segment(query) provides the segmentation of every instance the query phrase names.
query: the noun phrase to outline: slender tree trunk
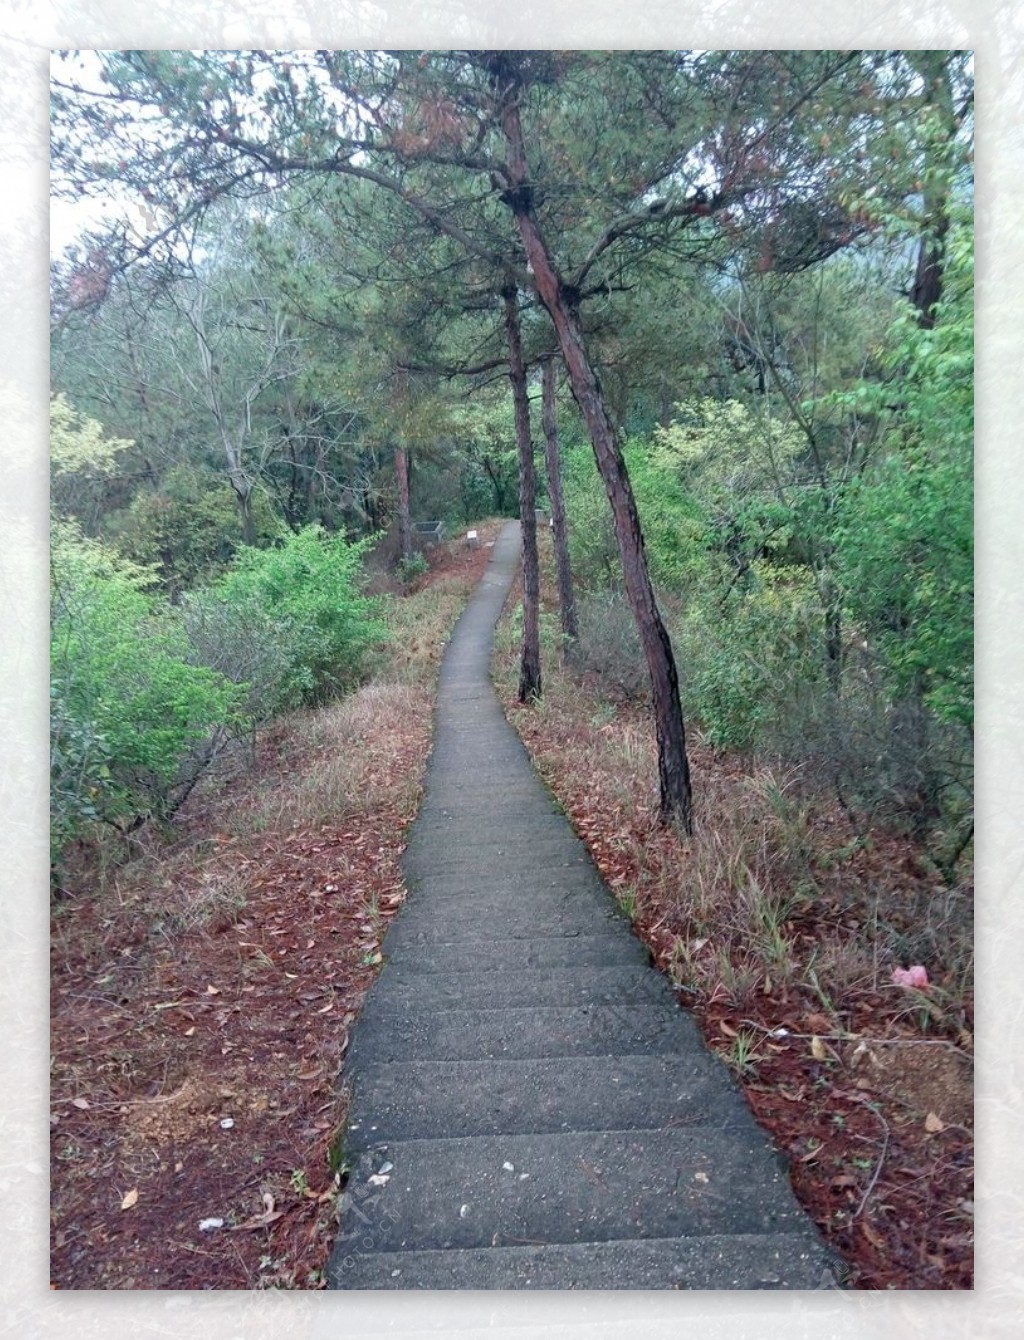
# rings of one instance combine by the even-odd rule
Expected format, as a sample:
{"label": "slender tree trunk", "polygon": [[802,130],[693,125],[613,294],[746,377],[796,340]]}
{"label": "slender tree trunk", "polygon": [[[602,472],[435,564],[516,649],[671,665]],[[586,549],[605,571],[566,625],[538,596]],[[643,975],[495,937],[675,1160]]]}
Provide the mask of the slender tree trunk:
{"label": "slender tree trunk", "polygon": [[326,497],[323,483],[324,469],[324,447],[322,442],[318,442],[316,449],[313,465],[309,469],[306,504],[306,518],[309,523],[325,520],[323,507],[318,506],[317,499],[318,491],[322,498]]}
{"label": "slender tree trunk", "polygon": [[496,469],[490,458],[485,456],[481,462],[491,484],[494,498],[495,515],[501,516],[505,515],[507,503],[505,481],[501,478],[500,467]]}
{"label": "slender tree trunk", "polygon": [[[941,297],[943,288],[945,244],[949,226],[949,186],[940,172],[926,177],[924,189],[924,233],[919,244],[915,276],[910,298],[918,313],[918,321],[922,328],[931,329],[935,323],[935,308]],[[947,53],[940,51],[921,51],[909,55],[924,84],[923,102],[926,107],[937,108],[945,135],[950,143],[954,140],[957,128],[947,65]]]}
{"label": "slender tree trunk", "polygon": [[518,696],[521,703],[540,697],[542,688],[539,636],[539,565],[536,530],[535,480],[526,374],[521,341],[517,291],[514,285],[503,289],[506,331],[509,348],[510,377],[514,399],[519,477],[519,494],[523,557],[523,636]]}
{"label": "slender tree trunk", "polygon": [[408,457],[405,448],[396,445],[394,449],[394,463],[397,485],[398,511],[398,525],[401,559],[409,559],[412,554],[412,532],[411,525]]}
{"label": "slender tree trunk", "polygon": [[562,633],[567,649],[577,640],[578,636],[573,585],[569,556],[566,517],[562,487],[561,466],[555,407],[555,370],[553,357],[543,360],[543,422],[548,485],[552,508],[552,531],[556,563]]}
{"label": "slender tree trunk", "polygon": [[586,425],[610,503],[622,561],[622,575],[649,669],[658,747],[658,775],[662,821],[680,824],[685,833],[693,833],[693,802],[676,664],[650,579],[637,506],[618,440],[584,344],[579,318],[552,260],[534,217],[519,109],[513,89],[503,108],[503,128],[509,152],[509,188],[504,197],[512,212],[537,284],[537,294],[555,325],[572,389]]}
{"label": "slender tree trunk", "polygon": [[231,482],[238,504],[242,525],[243,541],[246,545],[255,547],[257,540],[256,529],[252,511],[252,483],[240,468],[232,466],[229,471]]}
{"label": "slender tree trunk", "polygon": [[678,822],[688,835],[693,829],[692,796],[676,668],[670,641],[658,608],[648,570],[639,518],[625,463],[596,376],[585,349],[579,321],[534,218],[518,104],[514,89],[503,105],[502,124],[509,151],[509,188],[503,197],[512,210],[536,281],[538,295],[554,323],[573,392],[588,428],[598,466],[610,502],[628,599],[635,619],[650,673],[659,762],[660,810],[664,822]]}
{"label": "slender tree trunk", "polygon": [[823,615],[826,677],[830,688],[837,699],[841,693],[843,668],[842,617],[840,595],[834,579],[827,568],[828,558],[823,561],[819,558],[816,562],[812,559],[815,572],[816,585]]}

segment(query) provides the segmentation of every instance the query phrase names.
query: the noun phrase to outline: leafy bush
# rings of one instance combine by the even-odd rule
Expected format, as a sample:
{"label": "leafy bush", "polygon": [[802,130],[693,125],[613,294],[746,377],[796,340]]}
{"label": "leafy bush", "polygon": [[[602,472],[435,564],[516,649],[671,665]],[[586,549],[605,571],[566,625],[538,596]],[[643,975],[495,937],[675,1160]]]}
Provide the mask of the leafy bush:
{"label": "leafy bush", "polygon": [[[220,575],[243,542],[242,525],[237,499],[227,479],[211,470],[179,466],[165,474],[157,489],[140,491],[126,508],[108,515],[104,524],[104,536],[132,561],[155,568],[165,588],[173,595]],[[265,496],[258,491],[252,498],[253,516],[260,544],[270,543],[284,530]]]}
{"label": "leafy bush", "polygon": [[[386,628],[380,618],[381,601],[362,594],[359,588],[360,562],[371,540],[350,544],[341,536],[328,536],[320,526],[308,526],[270,550],[241,549],[227,575],[211,588],[209,593],[221,609],[221,627],[251,644],[262,635],[275,650],[268,654],[261,715],[301,704],[324,702],[360,682],[370,648],[387,638]],[[241,680],[246,667],[239,667],[236,673]]]}
{"label": "leafy bush", "polygon": [[621,581],[621,565],[608,499],[590,445],[571,448],[563,454],[563,488],[568,516],[570,559],[574,576],[582,588],[604,588]]}
{"label": "leafy bush", "polygon": [[753,564],[745,584],[734,585],[723,600],[718,592],[699,595],[688,603],[675,634],[685,703],[715,747],[758,748],[784,755],[799,754],[817,743],[818,729],[813,717],[822,707],[826,691],[822,653],[820,605],[811,575],[802,569],[778,569],[763,561]]}
{"label": "leafy bush", "polygon": [[208,668],[189,664],[187,638],[173,612],[161,609],[146,590],[153,574],[111,554],[99,543],[84,539],[71,525],[55,526],[52,543],[51,672],[51,775],[53,791],[52,845],[55,855],[91,821],[101,820],[129,828],[140,816],[170,814],[211,759],[238,712],[239,692],[225,677]]}
{"label": "leafy bush", "polygon": [[190,647],[190,660],[218,672],[238,686],[242,694],[245,716],[255,725],[267,720],[291,700],[291,679],[294,669],[287,622],[274,620],[254,600],[232,601],[213,589],[205,588],[186,595],[181,604],[181,615]]}
{"label": "leafy bush", "polygon": [[424,554],[417,552],[400,559],[398,565],[399,575],[403,583],[410,584],[429,570],[429,564]]}
{"label": "leafy bush", "polygon": [[[934,329],[922,329],[909,306],[893,327],[886,363],[901,400],[882,460],[846,492],[838,519],[838,559],[847,605],[879,652],[894,693],[920,698],[941,721],[971,727],[973,716],[973,229],[965,222],[951,231],[947,252],[946,289]],[[856,400],[858,407],[877,408],[893,387],[867,388]]]}

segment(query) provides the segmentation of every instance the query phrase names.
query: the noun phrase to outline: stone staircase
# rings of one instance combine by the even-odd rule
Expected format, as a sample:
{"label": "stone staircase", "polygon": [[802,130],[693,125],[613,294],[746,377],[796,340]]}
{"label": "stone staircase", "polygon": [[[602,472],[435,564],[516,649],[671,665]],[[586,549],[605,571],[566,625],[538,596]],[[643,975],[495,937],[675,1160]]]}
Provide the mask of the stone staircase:
{"label": "stone staircase", "polygon": [[678,1004],[532,767],[490,688],[488,673],[492,631],[518,561],[518,527],[504,530],[487,573],[456,631],[442,669],[436,740],[423,808],[412,830],[404,868],[410,897],[384,939],[385,965],[355,1028],[344,1076],[352,1095],[343,1152],[349,1174],[328,1282],[337,1289],[795,1289],[835,1287],[827,1249],[792,1193],[785,1168],[724,1065],[708,1052],[692,1019]]}

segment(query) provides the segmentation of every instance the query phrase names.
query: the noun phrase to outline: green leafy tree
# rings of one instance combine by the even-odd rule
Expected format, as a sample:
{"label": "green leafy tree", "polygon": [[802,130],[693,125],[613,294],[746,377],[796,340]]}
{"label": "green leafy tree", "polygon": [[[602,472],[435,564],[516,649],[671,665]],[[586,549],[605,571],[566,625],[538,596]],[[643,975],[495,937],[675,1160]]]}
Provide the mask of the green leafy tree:
{"label": "green leafy tree", "polygon": [[[267,53],[114,53],[104,57],[103,88],[92,92],[75,76],[54,83],[54,164],[80,190],[105,190],[114,179],[138,191],[154,212],[154,228],[141,240],[123,230],[110,241],[108,264],[116,268],[186,235],[219,196],[274,189],[290,178],[311,183],[341,177],[385,191],[422,227],[441,234],[490,271],[489,284],[511,282],[536,298],[550,319],[611,505],[625,586],[648,664],[657,737],[662,814],[691,827],[692,803],[675,659],[647,569],[642,531],[619,436],[587,330],[585,308],[627,285],[642,285],[654,255],[720,266],[724,253],[744,247],[763,269],[796,272],[823,261],[872,225],[854,203],[880,181],[882,192],[905,187],[881,176],[879,155],[866,151],[886,106],[878,91],[906,72],[898,53],[721,52],[547,53],[462,51],[418,53],[330,52],[282,57]],[[83,270],[80,281],[91,292],[99,282]]]}
{"label": "green leafy tree", "polygon": [[934,320],[924,325],[910,306],[895,323],[885,361],[891,380],[885,388],[864,388],[854,399],[883,410],[883,403],[895,394],[899,400],[891,416],[882,458],[847,491],[839,515],[839,555],[845,601],[881,655],[894,694],[916,697],[941,720],[970,729],[973,717],[973,230],[967,220],[955,222],[947,237],[944,293],[934,305]]}

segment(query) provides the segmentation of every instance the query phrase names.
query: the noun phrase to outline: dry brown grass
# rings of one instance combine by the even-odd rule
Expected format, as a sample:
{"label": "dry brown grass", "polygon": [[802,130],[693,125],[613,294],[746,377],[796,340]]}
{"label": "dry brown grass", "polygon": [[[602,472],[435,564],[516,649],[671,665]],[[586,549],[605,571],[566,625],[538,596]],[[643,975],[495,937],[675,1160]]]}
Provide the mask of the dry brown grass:
{"label": "dry brown grass", "polygon": [[[611,887],[632,917],[670,948],[676,980],[696,998],[745,997],[755,988],[806,990],[833,1011],[842,1011],[858,993],[892,993],[891,968],[910,962],[926,962],[936,988],[932,996],[955,1034],[971,1009],[973,955],[970,887],[949,888],[907,837],[878,830],[857,834],[830,794],[807,785],[798,770],[721,754],[704,746],[698,729],[689,728],[696,829],[690,840],[657,825],[657,765],[652,723],[644,702],[608,700],[606,685],[595,675],[559,671],[553,616],[542,620],[545,697],[529,711],[514,703],[518,650],[514,592],[498,628],[494,669],[496,684],[539,769],[593,851]],[[549,542],[541,540],[545,590],[551,591]]]}
{"label": "dry brown grass", "polygon": [[[494,668],[496,686],[535,763],[655,959],[697,1014],[709,1045],[733,1067],[756,1114],[788,1155],[794,1188],[827,1237],[851,1264],[853,1285],[865,1288],[971,1288],[972,1143],[970,1134],[973,964],[970,886],[951,887],[906,832],[856,831],[842,806],[798,771],[713,752],[690,727],[689,750],[695,790],[695,835],[688,840],[657,823],[657,769],[652,724],[644,703],[624,698],[592,665],[577,674],[559,666],[552,610],[543,622],[544,699],[528,709],[515,702],[518,650],[514,595],[498,630]],[[925,992],[893,985],[892,969],[914,963],[926,964],[931,984]],[[863,1055],[900,1058],[884,1068],[864,1063]],[[553,600],[549,565],[544,562],[546,599]]]}

